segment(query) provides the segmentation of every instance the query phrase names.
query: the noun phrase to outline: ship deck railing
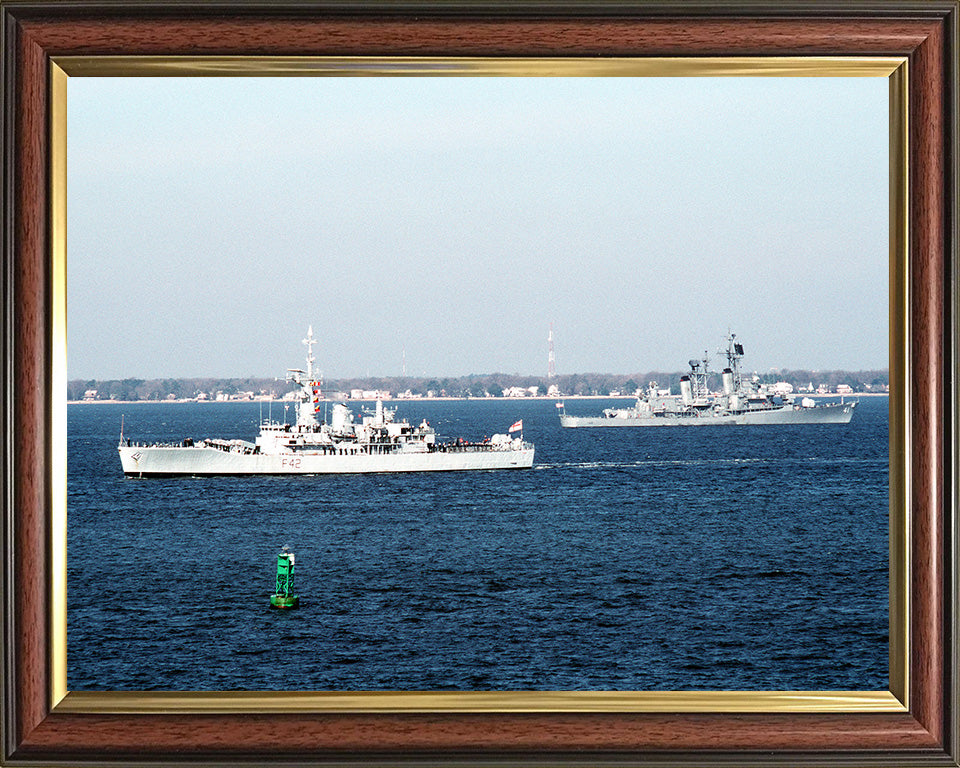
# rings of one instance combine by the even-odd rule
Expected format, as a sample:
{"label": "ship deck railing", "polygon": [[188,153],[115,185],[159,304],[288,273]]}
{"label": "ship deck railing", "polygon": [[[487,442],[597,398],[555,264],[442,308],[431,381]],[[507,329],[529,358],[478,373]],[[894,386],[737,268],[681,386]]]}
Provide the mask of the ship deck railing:
{"label": "ship deck railing", "polygon": [[[404,443],[396,442],[379,442],[375,443],[339,445],[335,444],[301,444],[288,446],[292,453],[305,453],[342,456],[357,455],[390,455],[404,452]],[[466,453],[493,452],[515,450],[513,442],[503,444],[466,442],[461,444],[451,443],[427,444],[425,453]],[[524,442],[521,447],[528,450],[532,445]]]}
{"label": "ship deck railing", "polygon": [[[513,450],[515,449],[513,442],[497,444],[487,442],[477,443],[467,443],[457,444],[443,443],[434,445],[430,447],[431,452],[461,453],[472,452],[491,452]],[[520,447],[527,449],[532,447],[531,443],[523,442]]]}
{"label": "ship deck railing", "polygon": [[129,439],[125,439],[120,443],[120,447],[153,448],[167,448],[194,447],[195,443],[188,440],[184,440],[173,442],[162,442],[158,441],[150,442],[146,442],[134,441]]}
{"label": "ship deck railing", "polygon": [[120,447],[141,448],[208,448],[228,452],[248,454],[257,452],[255,445],[246,441],[229,441],[210,439],[195,441],[189,438],[174,442],[163,442],[159,441],[149,442],[142,442],[125,439],[121,442]]}

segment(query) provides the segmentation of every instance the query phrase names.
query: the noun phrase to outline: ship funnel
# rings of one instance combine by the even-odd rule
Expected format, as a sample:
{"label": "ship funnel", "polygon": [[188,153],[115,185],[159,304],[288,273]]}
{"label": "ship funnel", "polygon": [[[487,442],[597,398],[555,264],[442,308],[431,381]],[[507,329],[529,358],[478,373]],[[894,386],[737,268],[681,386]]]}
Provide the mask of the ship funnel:
{"label": "ship funnel", "polygon": [[333,406],[331,418],[331,428],[334,433],[343,433],[348,431],[348,427],[352,419],[352,415],[347,407],[340,403],[338,403]]}
{"label": "ship funnel", "polygon": [[690,380],[690,377],[685,375],[680,378],[680,389],[683,405],[690,405],[693,403],[692,388]]}
{"label": "ship funnel", "polygon": [[723,370],[722,375],[722,381],[723,391],[725,395],[733,395],[734,387],[733,372],[729,367]]}
{"label": "ship funnel", "polygon": [[297,424],[303,426],[312,426],[317,423],[315,415],[316,411],[316,407],[311,399],[306,399],[297,404]]}

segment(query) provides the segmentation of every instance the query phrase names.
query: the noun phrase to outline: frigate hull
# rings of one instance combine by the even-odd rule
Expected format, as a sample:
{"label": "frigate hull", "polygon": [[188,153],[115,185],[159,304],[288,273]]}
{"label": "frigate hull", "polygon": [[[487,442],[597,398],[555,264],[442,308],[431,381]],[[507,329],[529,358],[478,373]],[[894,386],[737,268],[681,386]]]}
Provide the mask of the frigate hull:
{"label": "frigate hull", "polygon": [[382,453],[313,453],[264,455],[255,453],[226,451],[209,446],[119,446],[119,452],[124,475],[134,477],[232,475],[342,474],[516,469],[531,468],[535,449],[527,443],[524,448],[513,450],[474,450]]}

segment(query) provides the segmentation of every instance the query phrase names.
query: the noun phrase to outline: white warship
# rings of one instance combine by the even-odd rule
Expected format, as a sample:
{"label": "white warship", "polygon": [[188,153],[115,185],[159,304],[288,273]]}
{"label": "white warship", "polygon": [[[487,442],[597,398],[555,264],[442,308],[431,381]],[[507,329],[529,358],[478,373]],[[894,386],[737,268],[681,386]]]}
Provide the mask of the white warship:
{"label": "white warship", "polygon": [[642,392],[633,407],[604,409],[601,416],[573,416],[566,414],[562,403],[558,403],[561,427],[616,427],[695,426],[717,424],[749,425],[812,424],[845,424],[851,421],[857,401],[819,404],[807,396],[798,401],[791,395],[774,391],[756,381],[744,381],[741,375],[740,361],[743,355],[743,348],[734,334],[730,334],[726,351],[727,367],[721,372],[722,392],[711,394],[706,383],[709,373],[707,355],[701,360],[689,360],[691,371],[680,378],[680,396],[674,396],[659,390],[656,382],[651,382],[646,392]]}
{"label": "white warship", "polygon": [[522,440],[522,420],[512,425],[506,434],[493,435],[488,441],[472,442],[461,439],[447,443],[437,442],[435,431],[425,420],[418,426],[394,419],[395,409],[387,409],[379,399],[373,411],[365,414],[357,421],[349,408],[341,403],[333,404],[330,423],[318,421],[320,386],[314,379],[312,347],[315,343],[311,327],[304,342],[307,346],[307,369],[289,369],[287,377],[299,386],[295,425],[268,420],[261,422],[259,435],[254,443],[238,439],[186,439],[176,444],[143,444],[124,437],[121,429],[119,453],[124,474],[134,477],[193,475],[330,474],[515,469],[531,468],[534,457],[534,445]]}

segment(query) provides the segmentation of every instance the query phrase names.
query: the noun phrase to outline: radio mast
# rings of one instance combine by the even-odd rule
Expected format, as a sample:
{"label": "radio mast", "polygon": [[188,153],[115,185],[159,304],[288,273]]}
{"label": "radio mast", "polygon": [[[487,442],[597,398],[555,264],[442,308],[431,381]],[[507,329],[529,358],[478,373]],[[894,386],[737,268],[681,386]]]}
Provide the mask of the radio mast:
{"label": "radio mast", "polygon": [[548,339],[548,373],[547,375],[548,379],[552,379],[556,376],[555,367],[555,355],[554,348],[553,325],[551,321]]}

